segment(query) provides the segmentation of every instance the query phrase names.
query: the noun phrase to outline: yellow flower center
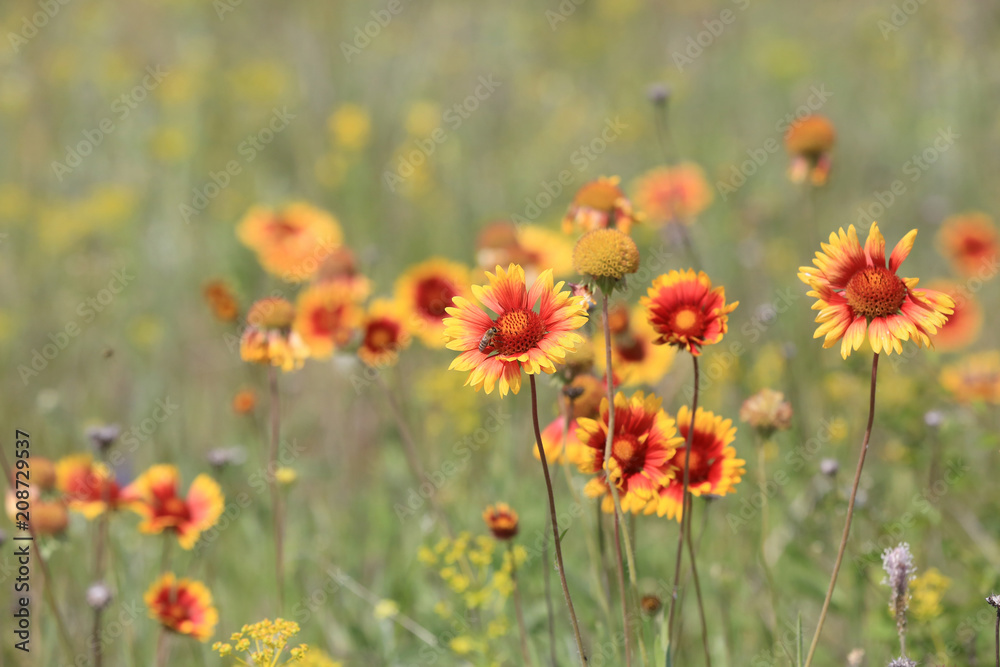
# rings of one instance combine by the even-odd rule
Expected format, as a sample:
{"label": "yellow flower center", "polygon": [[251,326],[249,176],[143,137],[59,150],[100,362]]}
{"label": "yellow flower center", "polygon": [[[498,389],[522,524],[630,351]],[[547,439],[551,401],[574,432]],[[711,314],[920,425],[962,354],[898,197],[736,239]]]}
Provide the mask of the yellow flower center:
{"label": "yellow flower center", "polygon": [[290,326],[295,316],[294,308],[290,302],[280,298],[266,298],[258,301],[253,304],[247,316],[248,323],[263,329],[282,329]]}
{"label": "yellow flower center", "polygon": [[538,344],[545,333],[543,321],[539,314],[531,310],[513,310],[506,312],[498,318],[495,324],[497,331],[493,338],[492,345],[501,356],[518,356],[527,352]]}
{"label": "yellow flower center", "polygon": [[685,308],[678,311],[674,317],[674,327],[679,331],[688,331],[696,324],[698,317],[692,308]]}
{"label": "yellow flower center", "polygon": [[579,240],[574,250],[573,259],[574,269],[581,274],[597,278],[609,278],[617,280],[637,271],[639,266],[639,253],[635,243],[628,235],[616,229],[598,229],[588,233]]}
{"label": "yellow flower center", "polygon": [[604,180],[590,183],[579,190],[575,198],[575,203],[580,206],[591,208],[605,212],[610,212],[613,208],[616,202],[623,196],[621,191],[613,182]]}
{"label": "yellow flower center", "polygon": [[627,474],[637,472],[641,468],[640,453],[640,444],[634,435],[628,434],[620,434],[615,436],[612,446],[612,455],[616,460],[621,468],[623,474]]}
{"label": "yellow flower center", "polygon": [[871,267],[856,273],[848,282],[845,291],[845,297],[855,313],[870,319],[898,314],[907,294],[906,284],[897,276],[884,267]]}

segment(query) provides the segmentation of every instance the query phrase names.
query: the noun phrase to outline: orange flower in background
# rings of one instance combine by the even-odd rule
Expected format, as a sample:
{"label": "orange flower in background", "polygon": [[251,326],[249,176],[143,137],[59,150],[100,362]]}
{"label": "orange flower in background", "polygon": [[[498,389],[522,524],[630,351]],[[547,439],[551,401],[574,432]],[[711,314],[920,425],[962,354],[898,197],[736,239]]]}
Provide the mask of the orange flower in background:
{"label": "orange flower in background", "polygon": [[662,224],[674,221],[689,224],[712,203],[713,193],[700,166],[692,163],[682,163],[674,167],[660,167],[647,172],[637,180],[633,187],[636,204],[652,222]]}
{"label": "orange flower in background", "polygon": [[701,355],[701,347],[720,342],[728,329],[728,315],[738,306],[739,302],[725,303],[725,292],[723,287],[712,288],[712,283],[707,274],[689,269],[685,271],[673,270],[656,278],[641,303],[646,309],[649,322],[658,336],[654,343],[661,345],[671,345],[686,349],[694,356]]}
{"label": "orange flower in background", "polygon": [[356,292],[348,284],[338,281],[315,283],[300,293],[297,300],[296,313],[293,329],[301,338],[309,351],[309,355],[318,359],[328,358],[336,349],[348,344],[361,324],[363,313],[358,301]]}
{"label": "orange flower in background", "polygon": [[18,503],[27,503],[29,516],[28,521],[33,532],[40,536],[58,535],[68,527],[69,519],[66,503],[62,500],[48,500],[40,497],[40,490],[34,486],[29,486],[27,500],[17,498],[13,489],[9,488],[5,495],[5,509],[10,521],[15,522],[21,519],[16,513],[25,511],[22,506],[19,510]]}
{"label": "orange flower in background", "polygon": [[456,296],[469,297],[469,271],[464,265],[441,258],[433,258],[412,267],[400,277],[396,284],[395,297],[409,315],[410,329],[427,347],[440,348],[445,346],[444,336],[446,311]]}
{"label": "orange flower in background", "polygon": [[145,520],[138,527],[142,533],[157,534],[167,530],[175,531],[181,548],[192,549],[201,533],[215,525],[224,508],[224,498],[218,483],[204,473],[195,478],[185,499],[179,495],[180,473],[174,465],[159,464],[151,467],[122,491],[122,499]]}
{"label": "orange flower in background", "polygon": [[346,246],[339,246],[330,253],[320,266],[315,276],[315,282],[340,282],[349,286],[359,301],[365,299],[370,293],[370,281],[358,272],[356,259],[352,250]]}
{"label": "orange flower in background", "polygon": [[589,373],[585,373],[576,376],[569,383],[564,386],[559,398],[559,405],[561,414],[565,414],[567,403],[572,396],[572,418],[587,417],[596,417],[599,413],[600,403],[605,396],[606,388],[606,381]]}
{"label": "orange flower in background", "polygon": [[212,310],[215,317],[221,321],[228,322],[235,321],[239,314],[239,307],[235,296],[227,284],[221,280],[213,280],[206,284],[203,289],[203,295]]}
{"label": "orange flower in background", "polygon": [[56,466],[56,486],[65,496],[69,509],[79,512],[89,519],[93,519],[109,508],[113,511],[121,508],[123,504],[120,488],[108,466],[102,463],[95,463],[91,454],[75,454],[60,459]]}
{"label": "orange flower in background", "polygon": [[580,418],[577,436],[583,444],[583,459],[579,465],[580,472],[596,474],[584,489],[588,497],[603,497],[602,508],[607,513],[614,512],[614,501],[606,480],[608,474],[619,490],[622,510],[635,512],[644,507],[652,497],[656,489],[667,481],[674,473],[668,465],[682,441],[677,435],[676,423],[661,408],[661,400],[654,395],[637,392],[629,398],[619,391],[615,396],[615,419],[610,461],[605,465],[604,453],[608,431],[609,409],[607,399],[602,400],[599,419]]}
{"label": "orange flower in background", "polygon": [[378,299],[371,304],[361,326],[362,338],[358,353],[363,362],[372,367],[381,368],[395,364],[401,351],[409,346],[411,339],[405,325],[402,309],[396,302],[384,299]]}
{"label": "orange flower in background", "polygon": [[465,384],[489,393],[498,385],[502,397],[510,391],[516,394],[520,388],[522,368],[527,374],[555,373],[555,363],[562,363],[567,352],[584,339],[574,331],[587,322],[586,307],[582,299],[562,290],[563,282],[554,285],[551,270],[544,271],[528,290],[522,267],[511,264],[506,272],[498,265],[495,274],[486,273],[489,283],[484,286],[473,285],[472,290],[478,301],[496,314],[496,319],[464,297],[459,296],[454,299],[454,306],[446,309],[449,316],[444,322],[448,349],[461,352],[448,369],[471,372]]}
{"label": "orange flower in background", "polygon": [[[564,431],[566,424],[565,417],[559,416],[541,431],[542,444],[548,463],[560,463],[564,461],[569,463],[578,465],[583,459],[581,444],[576,434],[578,423],[576,419],[571,419],[568,428]],[[531,443],[532,451],[535,458],[541,460],[536,444]]]}
{"label": "orange flower in background", "polygon": [[[615,334],[612,328],[612,363],[615,374],[622,386],[653,385],[659,382],[671,367],[677,351],[676,346],[656,344],[658,334],[647,318],[641,306],[637,306],[626,319],[626,327]],[[606,356],[598,355],[596,360],[598,369],[606,373]],[[600,349],[605,347],[602,331],[595,335],[595,345]]]}
{"label": "orange flower in background", "polygon": [[[30,486],[39,490],[44,491],[52,489],[57,484],[57,466],[49,458],[33,455],[27,459],[29,467],[18,477],[16,469],[14,472],[15,480],[20,478],[24,483],[24,472],[27,473]],[[12,485],[16,487],[16,482],[12,481]]]}
{"label": "orange flower in background", "polygon": [[935,281],[928,286],[949,296],[954,300],[953,312],[949,316],[945,323],[932,338],[935,348],[941,351],[954,351],[964,348],[979,338],[982,329],[984,318],[982,306],[972,293],[964,286],[952,281]]}
{"label": "orange flower in background", "polygon": [[886,265],[885,240],[874,222],[864,248],[860,244],[854,226],[831,233],[829,244],[822,244],[823,252],[817,252],[813,267],[800,267],[798,277],[813,289],[807,294],[818,299],[812,308],[819,311],[815,321],[820,324],[814,334],[814,338],[825,336],[823,347],[828,349],[841,339],[841,355],[845,359],[864,342],[866,331],[874,353],[902,353],[902,342],[912,339],[918,346],[931,344],[930,337],[945,324],[948,314],[952,313],[954,303],[948,295],[932,290],[916,289],[917,278],[900,278],[896,272],[911,250],[917,230],[910,231],[894,248]]}
{"label": "orange flower in background", "polygon": [[945,367],[940,374],[940,382],[945,389],[952,393],[957,401],[963,403],[981,401],[1000,405],[1000,351],[992,350],[966,356],[956,363]]}
{"label": "orange flower in background", "polygon": [[201,641],[207,641],[213,634],[218,621],[218,611],[213,605],[213,599],[209,590],[203,583],[189,579],[177,579],[173,573],[165,573],[145,592],[144,599],[151,616],[168,629],[179,634],[190,636]]}
{"label": "orange flower in background", "polygon": [[290,330],[295,316],[294,307],[286,300],[279,298],[266,298],[257,301],[251,307],[247,317],[247,323],[240,340],[241,359],[248,362],[277,366],[286,372],[302,367],[304,361],[309,355],[309,351],[297,332]]}
{"label": "orange flower in background", "polygon": [[562,222],[563,231],[568,234],[572,233],[576,230],[586,232],[601,228],[616,227],[624,233],[629,233],[633,223],[641,221],[642,215],[633,210],[632,204],[619,187],[620,177],[602,177],[584,184],[577,192]]}
{"label": "orange flower in background", "polygon": [[992,218],[984,213],[974,212],[950,217],[943,223],[938,235],[938,244],[941,252],[954,266],[963,275],[978,277],[985,280],[993,277],[997,271],[997,263],[1000,256],[1000,234]]}
{"label": "orange flower in background", "polygon": [[765,437],[770,437],[776,430],[787,430],[791,426],[792,410],[791,404],[786,401],[784,393],[766,388],[743,401],[740,411],[740,418],[743,422],[747,423]]}
{"label": "orange flower in background", "polygon": [[[735,449],[729,445],[735,440],[736,430],[731,421],[698,407],[695,418],[694,432],[691,437],[691,451],[689,461],[689,492],[696,497],[707,494],[722,496],[734,491],[745,472],[745,461],[737,458]],[[668,482],[658,488],[652,500],[646,505],[644,513],[662,516],[680,521],[683,513],[682,498],[686,444],[691,422],[691,410],[686,406],[681,406],[677,416],[677,425],[681,442],[668,465],[671,472]]]}
{"label": "orange flower in background", "polygon": [[826,183],[831,166],[830,153],[836,140],[836,133],[833,124],[825,117],[818,115],[811,115],[797,120],[790,125],[785,136],[785,147],[791,158],[789,177],[794,183],[802,183],[808,176],[813,185],[820,186]]}
{"label": "orange flower in background", "polygon": [[515,225],[508,221],[498,221],[489,224],[481,231],[477,240],[476,256],[479,267],[484,270],[500,265],[518,264],[522,266],[529,280],[534,279],[543,269],[552,269],[554,276],[564,276],[572,272],[572,243],[559,233],[536,225]]}
{"label": "orange flower in background", "polygon": [[249,414],[255,409],[257,401],[256,393],[251,389],[243,389],[236,393],[232,401],[232,408],[235,413],[240,414]]}
{"label": "orange flower in background", "polygon": [[287,282],[295,283],[304,282],[312,277],[327,258],[342,242],[342,232],[336,219],[327,212],[304,203],[295,203],[277,211],[262,207],[253,207],[238,225],[237,236],[242,242],[256,253],[258,259],[265,270]]}
{"label": "orange flower in background", "polygon": [[505,503],[496,503],[498,504],[488,506],[483,513],[483,518],[488,527],[496,539],[501,540],[508,540],[513,538],[518,533],[518,514]]}

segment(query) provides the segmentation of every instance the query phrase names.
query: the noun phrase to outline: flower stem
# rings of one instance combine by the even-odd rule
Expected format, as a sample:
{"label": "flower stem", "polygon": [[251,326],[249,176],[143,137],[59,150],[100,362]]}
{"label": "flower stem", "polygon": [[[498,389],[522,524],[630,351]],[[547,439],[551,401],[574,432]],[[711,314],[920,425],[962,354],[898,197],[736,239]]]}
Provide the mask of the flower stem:
{"label": "flower stem", "polygon": [[532,406],[532,417],[537,449],[541,460],[546,484],[555,553],[562,587],[572,624],[581,664],[586,665],[587,659],[583,644],[578,622],[567,583],[560,541],[553,490],[547,460],[542,441],[538,415],[536,382],[533,374],[529,374]]}
{"label": "flower stem", "polygon": [[[711,660],[708,642],[707,625],[696,562],[694,547],[691,535],[691,522],[689,519],[686,523],[687,529],[686,540],[698,605],[702,634],[702,640],[706,667],[711,667]],[[692,514],[693,506],[693,497],[688,495],[685,514]]]}
{"label": "flower stem", "polygon": [[157,641],[155,663],[157,667],[162,667],[166,665],[169,652],[168,633],[165,626],[161,626]]}
{"label": "flower stem", "polygon": [[544,591],[546,604],[549,640],[550,660],[552,667],[557,667],[554,611],[551,594],[550,577],[549,569],[548,542],[550,532],[547,517],[546,524],[546,532],[544,536],[542,548],[543,562],[544,563],[543,572]]}
{"label": "flower stem", "polygon": [[671,664],[670,656],[672,645],[674,621],[677,601],[685,535],[685,525],[689,518],[686,508],[690,475],[690,455],[695,425],[695,418],[698,405],[699,383],[699,376],[698,357],[692,354],[694,378],[693,396],[689,427],[685,444],[685,450],[681,510],[681,523],[678,540],[673,587],[669,612],[667,619],[667,641],[665,651],[665,661],[667,665]]}
{"label": "flower stem", "polygon": [[527,634],[524,621],[520,594],[517,577],[516,559],[513,546],[513,540],[508,540],[508,551],[511,561],[511,580],[512,584],[516,617],[518,625],[520,642],[520,646],[525,665],[533,665],[528,648],[527,639]]}
{"label": "flower stem", "polygon": [[814,636],[803,667],[809,667],[815,653],[828,610],[848,540],[857,491],[868,448],[874,417],[877,372],[879,356],[877,352],[873,357],[871,376],[870,399],[869,414],[849,501],[846,520],[838,553],[825,599]]}
{"label": "flower stem", "polygon": [[277,367],[269,365],[270,423],[270,445],[268,461],[268,478],[272,507],[272,526],[275,543],[275,578],[277,590],[279,614],[284,607],[283,519],[281,499],[276,476],[278,451],[280,438],[280,411]]}
{"label": "flower stem", "polygon": [[996,657],[996,667],[1000,667],[1000,606],[997,609],[997,618],[995,628],[995,635]]}
{"label": "flower stem", "polygon": [[[93,584],[102,583],[105,569],[104,563],[110,515],[111,509],[109,505],[109,484],[102,482],[101,500],[104,504],[104,509],[99,519],[95,548]],[[101,628],[101,620],[103,605],[94,605],[93,612],[93,621],[91,641],[92,653],[92,662],[95,667],[102,667],[103,659],[103,642],[99,641]],[[100,450],[102,463],[106,464],[106,448],[101,446]]]}
{"label": "flower stem", "polygon": [[[612,348],[609,315],[609,300],[607,292],[602,292],[602,301],[606,362],[606,379],[608,410],[608,426],[604,454],[605,480],[611,492],[614,510],[615,544],[619,582],[622,592],[621,597],[625,643],[626,666],[631,665],[630,646],[632,638],[624,580],[621,546],[621,541],[624,540],[629,569],[629,576],[633,597],[638,599],[635,562],[631,547],[631,542],[626,528],[621,520],[622,514],[619,491],[616,484],[611,481],[609,476],[615,425]],[[644,654],[646,647],[640,642]]]}

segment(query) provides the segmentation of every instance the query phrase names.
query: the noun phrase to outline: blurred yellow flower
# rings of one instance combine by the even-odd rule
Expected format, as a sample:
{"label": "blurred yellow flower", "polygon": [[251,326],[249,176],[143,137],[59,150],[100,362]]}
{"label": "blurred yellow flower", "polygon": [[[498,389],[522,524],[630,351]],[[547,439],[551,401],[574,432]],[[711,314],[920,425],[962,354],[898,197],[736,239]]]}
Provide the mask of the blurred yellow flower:
{"label": "blurred yellow flower", "polygon": [[332,136],[335,145],[348,150],[357,151],[362,149],[368,144],[371,130],[371,121],[368,113],[364,108],[356,104],[349,103],[340,106],[331,114],[328,120],[328,128]]}
{"label": "blurred yellow flower", "polygon": [[26,191],[21,187],[12,183],[7,183],[0,186],[0,219],[5,221],[22,222],[23,218],[27,216],[31,201],[30,197]]}
{"label": "blurred yellow flower", "polygon": [[245,101],[265,104],[275,102],[282,98],[287,88],[288,75],[283,65],[276,61],[261,60],[244,64],[230,73],[229,78],[230,85],[237,97]]}
{"label": "blurred yellow flower", "polygon": [[951,584],[951,579],[943,574],[936,568],[930,568],[922,574],[914,578],[910,585],[912,590],[912,608],[915,618],[919,621],[928,621],[941,615],[942,611],[941,601]]}
{"label": "blurred yellow flower", "polygon": [[382,599],[374,606],[374,616],[379,620],[393,618],[399,614],[399,606],[395,601],[387,599]]}
{"label": "blurred yellow flower", "polygon": [[275,472],[275,480],[281,484],[288,485],[297,480],[297,473],[294,469],[287,467],[279,467]]}
{"label": "blurred yellow flower", "polygon": [[442,124],[442,112],[438,106],[428,101],[418,101],[413,104],[408,111],[405,123],[406,130],[412,137],[425,137],[429,135]]}
{"label": "blurred yellow flower", "polygon": [[452,639],[449,644],[450,648],[456,653],[460,655],[466,655],[476,650],[477,643],[471,637],[464,635]]}
{"label": "blurred yellow flower", "polygon": [[157,159],[164,162],[173,162],[182,161],[190,155],[192,146],[189,138],[182,128],[174,126],[165,126],[160,128],[154,133],[150,142],[150,146],[153,156]]}

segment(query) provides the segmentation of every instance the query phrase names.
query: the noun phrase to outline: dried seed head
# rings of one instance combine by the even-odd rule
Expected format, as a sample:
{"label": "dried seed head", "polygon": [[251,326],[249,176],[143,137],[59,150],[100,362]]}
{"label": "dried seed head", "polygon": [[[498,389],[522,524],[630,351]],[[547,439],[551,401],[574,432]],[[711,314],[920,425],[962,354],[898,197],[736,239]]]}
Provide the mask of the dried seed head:
{"label": "dried seed head", "polygon": [[103,451],[109,448],[121,434],[121,427],[117,424],[104,425],[91,427],[86,430],[86,435],[93,445],[99,451]]}
{"label": "dried seed head", "polygon": [[88,605],[93,609],[97,610],[102,609],[110,603],[111,599],[111,592],[107,585],[102,582],[97,582],[89,587],[86,592],[86,600]]}
{"label": "dried seed head", "polygon": [[832,477],[838,473],[839,469],[839,463],[836,459],[828,458],[823,458],[820,463],[820,470],[824,475]]}

